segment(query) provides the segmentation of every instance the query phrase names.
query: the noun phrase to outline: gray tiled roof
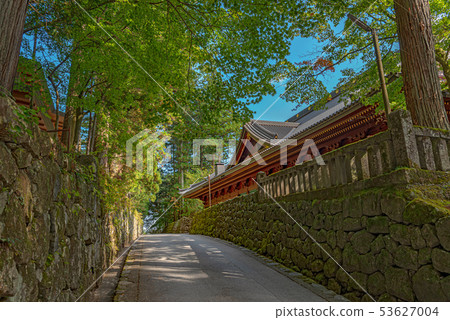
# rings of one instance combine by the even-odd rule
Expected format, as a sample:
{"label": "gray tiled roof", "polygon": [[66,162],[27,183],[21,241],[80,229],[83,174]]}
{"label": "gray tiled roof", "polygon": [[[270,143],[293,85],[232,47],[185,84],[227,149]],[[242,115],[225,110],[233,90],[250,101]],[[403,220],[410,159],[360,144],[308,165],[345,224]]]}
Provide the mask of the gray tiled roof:
{"label": "gray tiled roof", "polygon": [[250,122],[244,125],[245,129],[258,138],[265,141],[269,141],[272,139],[282,139],[288,136],[299,124],[290,122],[269,121],[257,120],[251,120]]}
{"label": "gray tiled roof", "polygon": [[347,99],[337,96],[326,104],[324,108],[320,110],[314,110],[308,114],[308,115],[301,119],[300,124],[292,133],[291,131],[290,137],[292,137],[334,116],[340,112],[348,108],[351,104],[351,100],[347,98]]}

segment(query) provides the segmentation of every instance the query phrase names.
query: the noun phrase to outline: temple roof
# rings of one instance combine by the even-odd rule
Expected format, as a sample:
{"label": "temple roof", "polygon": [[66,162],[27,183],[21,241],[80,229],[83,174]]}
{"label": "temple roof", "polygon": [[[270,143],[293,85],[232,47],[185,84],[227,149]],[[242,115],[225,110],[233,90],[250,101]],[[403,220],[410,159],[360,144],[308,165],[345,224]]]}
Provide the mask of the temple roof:
{"label": "temple roof", "polygon": [[[333,99],[329,101],[322,109],[315,110],[311,107],[300,112],[299,117],[295,116],[291,118],[286,122],[258,120],[252,120],[244,125],[243,131],[247,131],[252,135],[261,140],[270,144],[270,147],[264,151],[277,147],[269,143],[271,139],[283,139],[294,138],[301,134],[305,131],[335,116],[341,112],[348,109],[353,105],[349,99],[344,99],[335,94]],[[190,193],[195,190],[202,187],[208,183],[208,177],[207,177],[183,190],[179,190],[181,195]],[[229,172],[239,165],[239,162],[236,166],[227,166],[225,171],[217,176],[214,174],[210,175],[210,180],[216,180],[222,176],[226,176]],[[296,121],[289,121],[295,118]]]}
{"label": "temple roof", "polygon": [[326,104],[323,109],[317,110],[313,110],[299,121],[300,125],[296,129],[292,131],[289,137],[294,137],[304,131],[328,119],[333,117],[339,113],[345,110],[352,105],[351,101],[350,99],[337,96]]}
{"label": "temple roof", "polygon": [[257,138],[265,141],[269,141],[272,139],[281,139],[286,137],[300,124],[289,122],[270,121],[256,120],[252,120],[244,125],[244,129]]}
{"label": "temple roof", "polygon": [[[349,98],[340,96],[339,89],[331,93],[331,99],[324,105],[319,107],[316,103],[290,118],[285,122],[272,121],[252,120],[248,123],[244,125],[243,131],[247,131],[256,137],[271,145],[263,151],[262,156],[268,152],[272,152],[275,148],[279,148],[279,144],[274,145],[270,143],[270,139],[294,139],[300,137],[309,130],[327,121],[333,121],[338,115],[358,107],[359,101],[351,101]],[[233,166],[227,166],[225,171],[217,175],[210,175],[211,184],[216,181],[239,169],[239,163]],[[184,190],[180,190],[181,195],[188,194],[208,184],[208,176],[201,181],[192,185]],[[399,78],[399,74],[388,74],[388,84]],[[373,95],[371,92],[368,96]]]}

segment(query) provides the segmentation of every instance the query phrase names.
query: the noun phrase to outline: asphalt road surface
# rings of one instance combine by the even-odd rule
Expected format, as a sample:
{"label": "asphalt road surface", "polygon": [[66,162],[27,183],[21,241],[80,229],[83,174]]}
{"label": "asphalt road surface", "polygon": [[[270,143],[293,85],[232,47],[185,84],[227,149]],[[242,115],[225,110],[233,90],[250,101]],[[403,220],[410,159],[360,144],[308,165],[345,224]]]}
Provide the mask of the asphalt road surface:
{"label": "asphalt road surface", "polygon": [[146,235],[141,237],[130,252],[116,291],[116,301],[164,301],[179,302],[208,301],[240,301],[244,302],[253,301],[326,301],[319,296],[293,280],[271,268],[261,260],[247,254],[235,246],[211,238],[198,235],[178,234],[163,234],[159,235]]}

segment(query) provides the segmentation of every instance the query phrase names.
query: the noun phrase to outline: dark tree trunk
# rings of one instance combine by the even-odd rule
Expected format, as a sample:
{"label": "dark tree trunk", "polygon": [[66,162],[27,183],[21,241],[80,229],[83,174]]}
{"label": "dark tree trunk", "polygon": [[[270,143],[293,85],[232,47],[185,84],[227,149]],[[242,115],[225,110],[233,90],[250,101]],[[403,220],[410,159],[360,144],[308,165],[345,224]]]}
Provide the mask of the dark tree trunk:
{"label": "dark tree trunk", "polygon": [[406,105],[412,116],[414,123],[417,125],[442,129],[449,130],[450,126],[445,111],[436,62],[434,41],[431,26],[430,8],[428,0],[395,0],[394,5],[401,53],[402,69],[406,101]]}
{"label": "dark tree trunk", "polygon": [[[73,106],[73,101],[79,96],[76,91],[76,89],[80,82],[77,56],[78,52],[73,51],[72,54],[72,62],[70,72],[69,86],[67,96],[64,121],[63,123],[62,142],[67,148],[68,151],[71,151],[75,141],[76,137],[77,110]],[[80,99],[82,94],[80,93]]]}
{"label": "dark tree trunk", "polygon": [[28,3],[28,0],[1,0],[0,3],[0,86],[8,92],[12,91],[18,63],[20,50]]}
{"label": "dark tree trunk", "polygon": [[61,140],[62,142],[66,147],[68,151],[71,149],[73,137],[74,135],[75,119],[74,110],[68,105],[66,105],[66,107],[63,124],[63,130]]}
{"label": "dark tree trunk", "polygon": [[81,142],[81,131],[82,123],[84,116],[84,112],[81,108],[77,108],[76,110],[75,117],[75,123],[73,140],[72,145],[75,146],[76,150],[80,152]]}
{"label": "dark tree trunk", "polygon": [[96,141],[97,131],[97,114],[94,114],[92,127],[91,132],[92,130],[91,135],[89,147],[89,152],[90,154],[94,152],[95,150]]}

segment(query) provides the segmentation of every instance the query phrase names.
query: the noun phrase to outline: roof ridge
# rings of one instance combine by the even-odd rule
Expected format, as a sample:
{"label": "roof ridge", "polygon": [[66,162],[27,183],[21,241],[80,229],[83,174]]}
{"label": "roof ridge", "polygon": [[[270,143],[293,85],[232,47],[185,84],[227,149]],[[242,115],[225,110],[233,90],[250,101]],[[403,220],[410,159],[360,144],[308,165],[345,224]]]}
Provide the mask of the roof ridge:
{"label": "roof ridge", "polygon": [[283,121],[279,121],[261,120],[253,119],[249,122],[252,123],[256,123],[260,125],[264,125],[264,124],[268,125],[272,125],[285,126],[294,127],[298,126],[298,123],[289,122]]}
{"label": "roof ridge", "polygon": [[249,131],[253,133],[257,133],[258,129],[259,130],[268,135],[269,137],[274,138],[276,137],[276,133],[273,132],[267,129],[261,125],[257,122],[253,120],[245,124],[245,128]]}

